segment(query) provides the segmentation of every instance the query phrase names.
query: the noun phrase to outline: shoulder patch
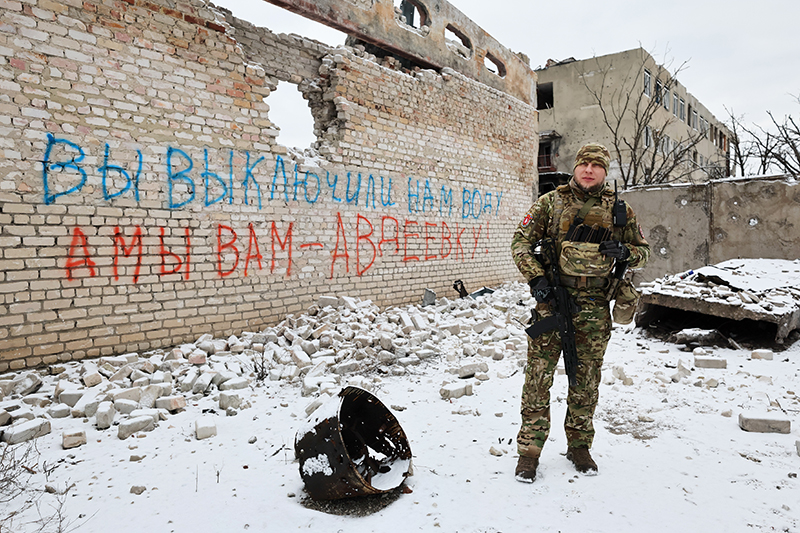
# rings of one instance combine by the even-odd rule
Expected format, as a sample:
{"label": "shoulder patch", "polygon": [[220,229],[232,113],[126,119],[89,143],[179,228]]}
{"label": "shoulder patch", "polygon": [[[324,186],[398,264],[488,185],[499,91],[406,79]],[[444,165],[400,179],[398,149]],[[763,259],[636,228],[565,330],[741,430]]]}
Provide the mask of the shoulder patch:
{"label": "shoulder patch", "polygon": [[523,228],[528,226],[531,222],[533,220],[533,216],[529,213],[524,218],[521,223],[521,225]]}

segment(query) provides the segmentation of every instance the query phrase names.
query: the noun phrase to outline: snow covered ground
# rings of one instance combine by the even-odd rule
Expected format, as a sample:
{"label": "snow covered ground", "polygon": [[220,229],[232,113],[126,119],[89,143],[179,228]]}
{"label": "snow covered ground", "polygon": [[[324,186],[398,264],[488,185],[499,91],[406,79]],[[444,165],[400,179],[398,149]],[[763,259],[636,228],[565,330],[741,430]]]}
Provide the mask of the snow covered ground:
{"label": "snow covered ground", "polygon": [[[600,469],[598,477],[579,476],[564,456],[566,445],[563,428],[567,376],[559,374],[552,392],[553,427],[534,485],[514,481],[515,447],[526,338],[518,321],[532,303],[523,284],[510,284],[473,301],[439,299],[434,306],[368,311],[371,330],[393,335],[392,348],[406,359],[375,361],[380,351],[335,375],[329,372],[312,384],[273,364],[273,377],[258,384],[248,372],[247,351],[211,355],[208,364],[240,360],[251,386],[237,391],[244,403],[241,409],[219,409],[219,392],[212,384],[205,393],[185,392],[186,408],[164,416],[155,429],[120,440],[117,425],[127,417],[117,412],[111,429],[96,429],[95,418],[52,418],[43,413],[53,406],[30,406],[36,416],[48,418],[53,430],[34,441],[40,457],[28,482],[39,495],[42,514],[49,513],[56,496],[43,492],[46,486],[59,492],[70,486],[63,508],[68,521],[81,532],[321,531],[370,532],[443,531],[449,532],[588,531],[604,532],[715,531],[800,531],[800,399],[800,342],[768,360],[751,358],[751,351],[708,347],[709,355],[727,360],[727,368],[697,368],[692,351],[648,337],[632,326],[616,326],[605,360],[593,453]],[[334,515],[302,505],[305,497],[293,446],[296,431],[305,423],[307,407],[321,394],[350,381],[366,388],[392,410],[407,435],[413,454],[413,473],[394,502],[367,516]],[[739,413],[766,412],[791,422],[790,434],[745,432],[738,426]],[[439,391],[444,384],[467,381],[473,385],[473,395],[445,401]],[[62,449],[62,433],[83,429],[88,443],[72,449]],[[462,381],[454,372],[473,361],[487,364],[488,371]],[[215,421],[217,435],[198,441],[195,422],[204,417]],[[426,317],[430,336],[405,325],[402,313]],[[14,521],[13,532],[33,531],[33,508]],[[81,363],[74,363],[59,377],[77,380]],[[43,376],[42,396],[55,387],[57,376]],[[2,517],[21,505],[19,500],[0,504]],[[175,389],[185,366],[175,370]]]}

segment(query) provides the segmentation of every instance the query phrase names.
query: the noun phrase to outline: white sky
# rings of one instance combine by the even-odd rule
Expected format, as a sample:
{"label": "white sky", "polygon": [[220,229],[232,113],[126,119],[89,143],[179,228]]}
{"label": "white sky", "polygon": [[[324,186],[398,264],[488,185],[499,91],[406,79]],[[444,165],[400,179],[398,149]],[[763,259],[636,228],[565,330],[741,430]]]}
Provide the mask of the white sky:
{"label": "white sky", "polygon": [[[767,124],[766,111],[771,111],[779,121],[788,114],[800,117],[800,107],[795,98],[800,92],[800,41],[797,37],[797,22],[800,18],[800,3],[796,0],[670,0],[666,2],[642,2],[638,0],[607,0],[603,2],[590,2],[586,0],[553,0],[546,2],[523,0],[490,1],[482,0],[450,0],[455,6],[508,48],[529,55],[532,69],[544,64],[547,59],[585,58],[613,53],[642,46],[653,54],[658,61],[676,66],[688,60],[688,66],[679,76],[680,82],[720,120],[727,120],[726,106],[749,123]],[[297,33],[335,46],[343,42],[342,34],[260,0],[215,0],[216,4],[229,8],[238,17],[280,33]]]}

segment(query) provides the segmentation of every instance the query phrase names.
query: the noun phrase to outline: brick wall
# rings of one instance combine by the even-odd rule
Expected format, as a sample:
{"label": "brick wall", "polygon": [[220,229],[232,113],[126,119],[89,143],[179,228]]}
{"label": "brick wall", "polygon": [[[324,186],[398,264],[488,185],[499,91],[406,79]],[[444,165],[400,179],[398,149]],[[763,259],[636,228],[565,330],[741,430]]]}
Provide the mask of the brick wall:
{"label": "brick wall", "polygon": [[[194,340],[204,332],[220,336],[256,329],[310,307],[322,293],[356,296],[384,305],[419,301],[425,287],[453,298],[452,281],[461,278],[470,290],[518,278],[507,248],[512,231],[530,203],[535,185],[536,111],[528,105],[453,72],[400,72],[355,49],[335,48],[294,36],[276,35],[209,7],[202,1],[0,0],[0,342],[0,371],[79,358],[151,349]],[[269,94],[281,80],[296,83],[306,96],[316,121],[316,151],[296,155],[276,142],[277,128],[270,121]]]}

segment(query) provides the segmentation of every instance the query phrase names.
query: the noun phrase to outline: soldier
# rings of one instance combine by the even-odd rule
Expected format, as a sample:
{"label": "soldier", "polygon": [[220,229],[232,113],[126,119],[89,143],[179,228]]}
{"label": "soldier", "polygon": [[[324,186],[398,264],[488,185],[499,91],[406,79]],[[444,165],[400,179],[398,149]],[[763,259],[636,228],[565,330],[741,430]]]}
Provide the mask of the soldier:
{"label": "soldier", "polygon": [[[597,403],[602,361],[611,333],[611,312],[607,292],[611,286],[612,269],[616,263],[625,262],[632,268],[642,267],[651,252],[630,206],[625,204],[625,226],[614,226],[612,212],[616,193],[605,183],[611,158],[608,150],[600,144],[590,143],[578,150],[570,182],[538,198],[520,223],[513,237],[511,249],[514,262],[527,281],[537,302],[536,311],[540,317],[549,316],[550,283],[545,268],[533,254],[536,241],[549,237],[555,240],[561,283],[581,309],[573,316],[578,358],[577,385],[569,387],[566,418],[564,424],[568,444],[567,457],[579,472],[589,475],[597,474],[597,466],[589,452],[594,436],[592,420]],[[560,332],[555,329],[528,340],[528,358],[521,402],[522,423],[517,438],[519,460],[514,474],[517,480],[531,484],[535,478],[541,452],[550,431],[550,391],[561,350]],[[613,315],[623,308],[619,291]],[[627,317],[616,320],[623,323],[630,322],[632,315],[630,311]],[[628,283],[626,294],[636,293]],[[627,301],[629,311],[636,303]]]}

